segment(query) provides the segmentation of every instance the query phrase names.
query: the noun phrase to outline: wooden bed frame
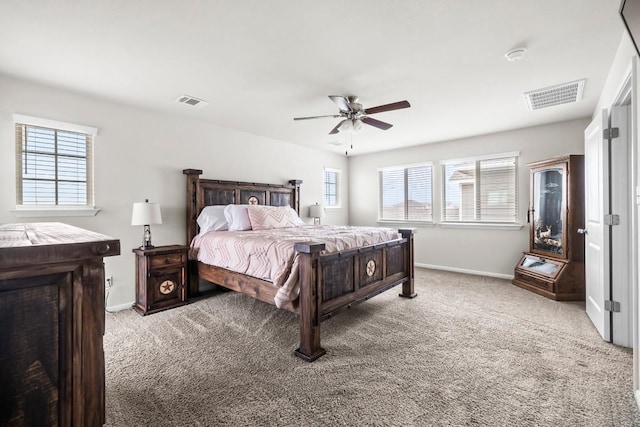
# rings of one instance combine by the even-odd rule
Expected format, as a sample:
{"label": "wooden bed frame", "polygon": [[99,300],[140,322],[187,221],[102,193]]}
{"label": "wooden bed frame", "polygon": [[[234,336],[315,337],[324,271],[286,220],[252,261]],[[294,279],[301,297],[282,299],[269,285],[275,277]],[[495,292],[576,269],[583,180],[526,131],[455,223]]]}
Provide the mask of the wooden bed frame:
{"label": "wooden bed frame", "polygon": [[[308,362],[312,362],[326,353],[320,342],[320,323],[343,309],[351,307],[402,283],[401,297],[415,298],[414,287],[413,231],[409,229],[400,229],[401,239],[329,254],[320,254],[325,247],[324,243],[314,242],[299,242],[294,247],[299,253],[300,294],[298,299],[289,303],[282,308],[298,314],[300,323],[300,346],[293,353]],[[299,191],[302,180],[291,180],[288,185],[277,185],[200,179],[203,170],[186,169],[182,171],[187,177],[187,242],[191,242],[198,232],[197,217],[204,206],[235,204],[254,204],[278,206],[290,206],[300,213]],[[273,304],[277,289],[272,283],[225,269],[204,264],[190,259],[188,269],[188,283],[187,298],[199,296],[199,282],[200,278],[229,289],[234,290],[268,303]]]}

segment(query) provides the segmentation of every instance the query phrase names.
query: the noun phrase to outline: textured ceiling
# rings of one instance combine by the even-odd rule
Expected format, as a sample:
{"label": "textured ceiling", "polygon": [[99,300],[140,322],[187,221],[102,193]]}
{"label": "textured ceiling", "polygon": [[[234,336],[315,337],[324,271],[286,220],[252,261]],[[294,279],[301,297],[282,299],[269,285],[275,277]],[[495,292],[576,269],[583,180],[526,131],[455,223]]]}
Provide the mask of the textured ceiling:
{"label": "textured ceiling", "polygon": [[[294,122],[292,117],[338,113],[338,109],[326,95],[358,95],[364,108],[406,99],[413,105],[408,109],[376,114],[374,118],[395,124],[388,132],[368,126],[353,136],[354,154],[358,154],[591,116],[624,30],[616,1],[588,0],[350,0],[298,1],[290,0],[132,0],[1,0],[0,5],[0,73],[186,117],[279,140],[343,153],[348,134],[327,135],[339,120],[331,118]],[[586,78],[583,101],[530,112],[522,93]],[[195,108],[173,102],[182,93],[209,101],[207,107]],[[528,49],[525,58],[516,62],[505,61],[504,54],[517,46]]]}

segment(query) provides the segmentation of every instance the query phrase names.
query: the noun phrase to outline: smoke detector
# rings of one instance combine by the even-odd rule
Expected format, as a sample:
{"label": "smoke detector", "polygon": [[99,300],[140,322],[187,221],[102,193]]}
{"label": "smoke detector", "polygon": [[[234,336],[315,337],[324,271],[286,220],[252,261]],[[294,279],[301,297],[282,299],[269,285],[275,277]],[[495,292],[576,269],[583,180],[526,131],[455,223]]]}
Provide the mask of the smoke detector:
{"label": "smoke detector", "polygon": [[527,50],[526,48],[517,48],[508,52],[504,55],[507,60],[511,62],[519,61],[519,60],[523,59]]}
{"label": "smoke detector", "polygon": [[188,95],[182,95],[175,100],[176,102],[188,105],[195,107],[203,107],[209,104],[205,101]]}
{"label": "smoke detector", "polygon": [[576,102],[582,99],[585,81],[584,79],[562,84],[528,92],[524,94],[525,99],[530,110],[535,110],[563,104]]}

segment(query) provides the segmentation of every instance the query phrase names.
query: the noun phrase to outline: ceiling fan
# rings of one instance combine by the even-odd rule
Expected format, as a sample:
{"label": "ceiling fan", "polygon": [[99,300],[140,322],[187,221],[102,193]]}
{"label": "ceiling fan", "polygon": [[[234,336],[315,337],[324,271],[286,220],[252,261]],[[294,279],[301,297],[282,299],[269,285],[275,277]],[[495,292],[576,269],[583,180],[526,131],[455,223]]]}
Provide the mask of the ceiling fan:
{"label": "ceiling fan", "polygon": [[406,100],[364,109],[358,101],[358,96],[340,96],[330,95],[329,98],[338,106],[340,110],[339,114],[318,116],[300,117],[294,118],[294,120],[305,120],[329,117],[336,118],[343,118],[329,133],[329,135],[351,130],[357,131],[362,127],[362,123],[384,130],[391,128],[394,125],[369,117],[369,115],[398,109],[409,108],[410,104]]}

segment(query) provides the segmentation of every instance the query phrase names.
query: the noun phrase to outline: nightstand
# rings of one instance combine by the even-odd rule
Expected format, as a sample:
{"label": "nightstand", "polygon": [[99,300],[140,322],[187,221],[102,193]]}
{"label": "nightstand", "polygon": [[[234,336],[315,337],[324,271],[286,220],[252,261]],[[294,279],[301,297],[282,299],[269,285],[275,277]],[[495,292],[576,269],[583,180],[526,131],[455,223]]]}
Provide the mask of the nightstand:
{"label": "nightstand", "polygon": [[171,246],[161,246],[148,249],[140,248],[133,249],[136,259],[136,302],[133,308],[142,315],[146,315],[185,304],[186,300],[186,276],[188,247],[183,245],[173,245]]}

